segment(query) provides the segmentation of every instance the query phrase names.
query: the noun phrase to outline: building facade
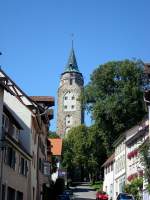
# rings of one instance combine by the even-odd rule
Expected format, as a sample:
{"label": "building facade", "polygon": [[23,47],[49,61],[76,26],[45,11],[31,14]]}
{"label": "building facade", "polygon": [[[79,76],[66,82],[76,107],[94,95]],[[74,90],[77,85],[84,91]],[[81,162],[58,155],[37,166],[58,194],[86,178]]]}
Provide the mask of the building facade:
{"label": "building facade", "polygon": [[54,99],[51,97],[28,97],[1,69],[0,74],[0,141],[0,199],[5,200],[40,200],[44,200],[44,187],[47,186],[48,188],[49,180],[49,176],[45,172],[46,170],[45,165],[48,161],[47,156],[47,139],[49,128],[50,123],[49,122],[53,116],[49,107],[54,106]]}
{"label": "building facade", "polygon": [[109,199],[113,199],[114,193],[114,162],[115,154],[113,153],[106,161],[103,165],[102,167],[104,167],[104,178],[103,187],[103,191],[107,193],[109,197]]}
{"label": "building facade", "polygon": [[[143,199],[149,199],[149,196],[146,189],[146,182],[144,176],[143,177],[144,171],[144,167],[141,161],[141,155],[140,151],[141,145],[145,143],[148,140],[149,136],[149,123],[148,118],[144,119],[139,123],[130,129],[121,134],[121,136],[114,142],[115,152],[113,162],[114,170],[111,170],[112,158],[112,157],[108,158],[108,160],[103,164],[104,170],[104,175],[103,190],[109,195],[109,199],[112,196],[110,192],[110,184],[113,185],[113,198],[111,199],[116,199],[118,194],[122,192],[124,192],[125,186],[126,184],[130,184],[134,179],[142,177],[143,181],[143,187],[139,188],[141,189],[139,195],[143,195]],[[112,182],[112,178],[113,176],[113,180]]]}
{"label": "building facade", "polygon": [[117,195],[122,192],[123,192],[125,184],[126,174],[126,162],[125,157],[126,153],[125,146],[125,134],[124,134],[120,136],[116,141],[114,145],[115,147],[115,154],[114,171],[114,199],[116,199]]}
{"label": "building facade", "polygon": [[83,77],[78,68],[78,67],[73,47],[72,47],[69,59],[66,67],[64,72],[61,74],[60,83],[58,90],[58,101],[57,122],[57,134],[59,135],[63,138],[71,128],[80,125],[85,122],[84,121],[84,111],[80,100],[79,100],[81,93],[83,89],[84,83]]}

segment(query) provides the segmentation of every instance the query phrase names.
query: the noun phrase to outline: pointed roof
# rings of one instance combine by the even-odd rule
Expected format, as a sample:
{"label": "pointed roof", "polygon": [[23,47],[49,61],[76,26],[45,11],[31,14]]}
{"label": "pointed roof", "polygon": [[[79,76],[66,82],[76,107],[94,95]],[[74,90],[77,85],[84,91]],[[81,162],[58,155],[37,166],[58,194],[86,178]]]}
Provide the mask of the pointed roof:
{"label": "pointed roof", "polygon": [[68,61],[68,62],[65,69],[64,73],[69,72],[76,72],[80,73],[78,67],[75,55],[74,51],[73,46],[72,47]]}

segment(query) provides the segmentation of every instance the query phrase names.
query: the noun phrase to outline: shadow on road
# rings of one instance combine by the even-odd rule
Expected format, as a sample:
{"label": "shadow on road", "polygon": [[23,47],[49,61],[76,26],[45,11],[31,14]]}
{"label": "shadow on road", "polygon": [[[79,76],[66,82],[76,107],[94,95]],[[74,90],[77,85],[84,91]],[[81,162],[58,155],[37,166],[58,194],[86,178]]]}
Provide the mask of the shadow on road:
{"label": "shadow on road", "polygon": [[92,200],[94,199],[84,198],[75,198],[75,200]]}
{"label": "shadow on road", "polygon": [[77,188],[73,189],[73,192],[77,193],[79,192],[83,192],[96,191],[94,189],[90,189],[80,188]]}

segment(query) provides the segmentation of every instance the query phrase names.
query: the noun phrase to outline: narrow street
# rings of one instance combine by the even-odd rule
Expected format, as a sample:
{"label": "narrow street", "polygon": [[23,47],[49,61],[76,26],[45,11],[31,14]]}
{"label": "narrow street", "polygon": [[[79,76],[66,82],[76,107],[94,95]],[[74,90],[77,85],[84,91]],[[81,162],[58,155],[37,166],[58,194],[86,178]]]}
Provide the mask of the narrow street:
{"label": "narrow street", "polygon": [[89,183],[82,183],[81,185],[77,186],[73,189],[75,200],[89,200],[96,199],[96,191],[90,187]]}

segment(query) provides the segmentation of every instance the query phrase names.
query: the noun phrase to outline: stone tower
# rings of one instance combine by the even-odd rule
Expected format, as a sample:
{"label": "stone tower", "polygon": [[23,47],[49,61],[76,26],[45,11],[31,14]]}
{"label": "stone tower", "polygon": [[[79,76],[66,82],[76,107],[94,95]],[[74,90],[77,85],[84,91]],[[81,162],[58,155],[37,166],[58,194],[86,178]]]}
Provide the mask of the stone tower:
{"label": "stone tower", "polygon": [[79,97],[83,89],[84,83],[83,77],[78,68],[78,67],[74,51],[73,46],[72,47],[68,62],[64,71],[61,75],[60,81],[60,85],[58,89],[58,101],[57,120],[57,133],[59,136],[63,138],[71,128],[80,125],[85,122],[84,121],[84,111],[82,107],[80,100],[79,102]]}

